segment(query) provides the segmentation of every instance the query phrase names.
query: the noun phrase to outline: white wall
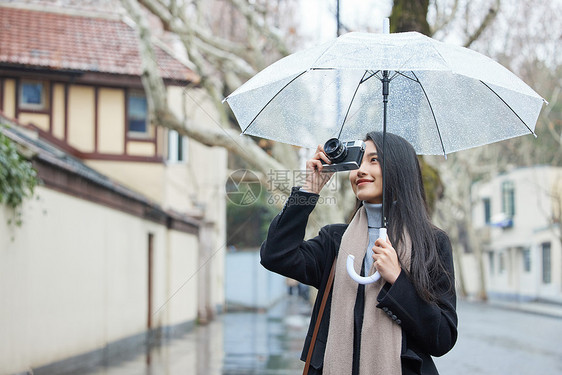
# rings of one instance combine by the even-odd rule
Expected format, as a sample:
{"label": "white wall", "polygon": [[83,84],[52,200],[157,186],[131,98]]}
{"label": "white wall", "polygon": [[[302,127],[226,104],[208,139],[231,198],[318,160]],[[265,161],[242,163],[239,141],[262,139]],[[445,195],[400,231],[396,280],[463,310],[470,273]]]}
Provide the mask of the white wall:
{"label": "white wall", "polygon": [[[205,263],[210,275],[208,289],[211,308],[215,310],[221,310],[225,299],[224,288],[225,282],[224,278],[225,266],[224,260],[226,244],[226,195],[225,186],[228,172],[227,165],[228,152],[224,149],[219,147],[208,147],[191,139],[187,139],[187,162],[178,164],[169,163],[166,167],[163,207],[182,212],[182,210],[197,210],[203,208],[204,220],[214,224],[210,258]],[[169,108],[181,119],[187,118],[187,123],[200,128],[216,128],[220,126],[219,116],[213,102],[203,89],[174,86],[167,86]]]}
{"label": "white wall", "polygon": [[197,236],[173,232],[169,235],[165,227],[152,222],[42,187],[36,189],[38,199],[27,200],[23,207],[23,226],[14,228],[6,227],[8,211],[4,206],[0,207],[0,335],[0,373],[12,373],[39,366],[104,347],[108,343],[144,332],[147,327],[148,295],[148,233],[154,234],[154,256],[153,311],[165,306],[153,319],[153,327],[195,320],[196,288],[188,284],[180,288],[187,276],[194,272],[197,261]]}
{"label": "white wall", "polygon": [[197,279],[196,275],[198,271],[198,240],[196,236],[177,232],[170,232],[168,236],[168,265],[166,274],[170,276],[166,279],[169,283],[165,297],[167,301],[159,301],[154,311],[160,309],[168,312],[170,317],[166,320],[168,325],[172,325],[184,322],[188,316],[190,321],[195,319],[197,315],[197,306],[198,294]]}

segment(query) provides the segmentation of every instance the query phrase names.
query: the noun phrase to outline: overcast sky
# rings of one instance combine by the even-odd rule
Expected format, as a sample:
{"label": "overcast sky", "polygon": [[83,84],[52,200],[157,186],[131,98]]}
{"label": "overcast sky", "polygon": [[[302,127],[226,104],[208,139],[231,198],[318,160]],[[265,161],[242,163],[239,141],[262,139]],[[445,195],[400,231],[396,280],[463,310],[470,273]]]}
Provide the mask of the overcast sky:
{"label": "overcast sky", "polygon": [[[327,41],[336,37],[336,0],[301,0],[300,22],[305,39],[303,42],[305,47]],[[342,24],[351,26],[358,31],[382,32],[383,19],[391,14],[392,0],[379,0],[375,1],[357,0],[340,0],[340,19]]]}

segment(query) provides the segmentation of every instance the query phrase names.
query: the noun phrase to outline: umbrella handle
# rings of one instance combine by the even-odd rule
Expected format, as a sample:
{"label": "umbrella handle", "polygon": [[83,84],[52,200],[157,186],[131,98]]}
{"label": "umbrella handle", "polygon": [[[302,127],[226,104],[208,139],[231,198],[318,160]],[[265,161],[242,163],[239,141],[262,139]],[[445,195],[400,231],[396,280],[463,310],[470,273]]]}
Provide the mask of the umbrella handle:
{"label": "umbrella handle", "polygon": [[[354,261],[355,257],[353,255],[349,254],[347,258],[347,264],[346,262],[347,271],[350,277],[355,281],[360,284],[368,284],[373,283],[379,280],[381,276],[379,272],[377,271],[372,275],[364,277],[357,274],[354,267]],[[379,228],[379,238],[386,240],[386,228]]]}

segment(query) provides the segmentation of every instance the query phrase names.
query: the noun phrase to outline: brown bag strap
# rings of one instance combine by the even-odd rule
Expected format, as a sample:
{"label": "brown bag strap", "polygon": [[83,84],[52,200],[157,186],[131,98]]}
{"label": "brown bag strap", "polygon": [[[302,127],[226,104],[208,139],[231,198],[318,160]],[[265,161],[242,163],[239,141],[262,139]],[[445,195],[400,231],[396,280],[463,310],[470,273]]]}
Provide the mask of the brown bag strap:
{"label": "brown bag strap", "polygon": [[309,369],[310,363],[316,340],[319,329],[320,322],[321,322],[327,299],[332,286],[335,273],[335,269],[337,257],[333,263],[330,273],[323,296],[316,321],[311,342],[310,343],[307,355],[305,366],[303,371],[303,375],[307,375]]}

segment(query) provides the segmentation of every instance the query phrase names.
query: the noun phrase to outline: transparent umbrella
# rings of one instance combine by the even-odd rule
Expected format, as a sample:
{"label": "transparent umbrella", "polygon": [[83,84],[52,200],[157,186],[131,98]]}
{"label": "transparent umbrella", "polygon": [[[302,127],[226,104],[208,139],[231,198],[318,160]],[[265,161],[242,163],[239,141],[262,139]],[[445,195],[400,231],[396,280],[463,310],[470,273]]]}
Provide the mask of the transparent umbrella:
{"label": "transparent umbrella", "polygon": [[319,46],[290,55],[276,62],[257,74],[225,99],[231,108],[244,134],[251,135],[309,148],[314,148],[332,138],[347,140],[363,139],[368,131],[391,132],[408,140],[419,154],[446,154],[527,134],[534,134],[535,124],[545,100],[509,70],[486,56],[466,48],[443,43],[416,32],[375,34],[352,32]]}

